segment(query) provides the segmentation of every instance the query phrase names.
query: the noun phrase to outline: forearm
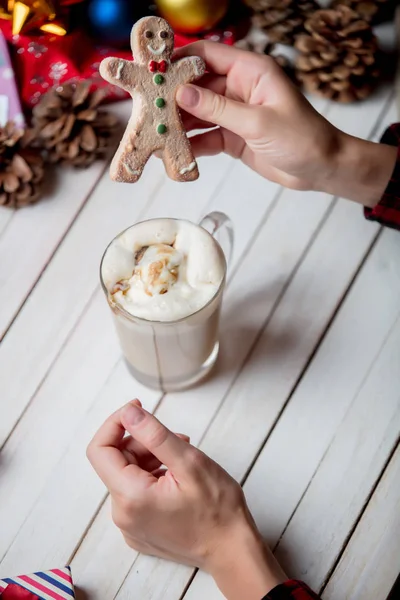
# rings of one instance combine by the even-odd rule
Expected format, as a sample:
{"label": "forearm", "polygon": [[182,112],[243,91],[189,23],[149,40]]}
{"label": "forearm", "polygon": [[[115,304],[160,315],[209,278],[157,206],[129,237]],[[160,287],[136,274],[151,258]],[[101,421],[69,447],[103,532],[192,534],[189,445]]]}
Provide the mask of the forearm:
{"label": "forearm", "polygon": [[287,579],[285,574],[270,551],[264,544],[258,532],[253,524],[238,526],[237,530],[221,544],[209,570],[219,588],[227,600],[260,600],[274,588]]}
{"label": "forearm", "polygon": [[331,157],[331,163],[327,175],[321,182],[320,186],[321,190],[337,196],[352,200],[370,208],[374,207],[380,200],[390,179],[396,162],[397,148],[386,144],[373,143],[342,133],[339,136],[339,143],[335,156]]}

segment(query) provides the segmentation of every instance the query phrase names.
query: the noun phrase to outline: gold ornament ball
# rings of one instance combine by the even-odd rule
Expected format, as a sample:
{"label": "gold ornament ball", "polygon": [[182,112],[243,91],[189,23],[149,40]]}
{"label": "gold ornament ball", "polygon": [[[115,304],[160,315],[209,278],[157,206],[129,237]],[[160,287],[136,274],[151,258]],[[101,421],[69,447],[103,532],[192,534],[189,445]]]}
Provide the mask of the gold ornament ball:
{"label": "gold ornament ball", "polygon": [[212,28],[223,18],[227,11],[230,0],[156,0],[157,7],[160,15],[168,21],[174,30],[183,33],[195,34]]}

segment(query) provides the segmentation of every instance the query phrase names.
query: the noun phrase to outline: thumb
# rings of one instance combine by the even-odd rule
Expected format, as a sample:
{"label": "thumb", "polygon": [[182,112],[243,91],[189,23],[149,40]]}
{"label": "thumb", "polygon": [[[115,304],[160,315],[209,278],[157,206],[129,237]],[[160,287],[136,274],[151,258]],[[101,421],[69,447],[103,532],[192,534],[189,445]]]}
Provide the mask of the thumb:
{"label": "thumb", "polygon": [[191,447],[187,441],[178,436],[167,428],[151,414],[142,408],[131,404],[122,409],[121,414],[121,421],[125,429],[130,433],[132,437],[153,454],[159,461],[170,469],[177,472],[183,471],[185,458],[190,451]]}
{"label": "thumb", "polygon": [[225,96],[216,93],[209,89],[203,88],[193,85],[183,85],[178,88],[176,98],[179,106],[189,113],[202,120],[210,122],[229,130],[242,137],[246,137],[249,132],[249,126],[253,128],[256,107],[230,99]]}

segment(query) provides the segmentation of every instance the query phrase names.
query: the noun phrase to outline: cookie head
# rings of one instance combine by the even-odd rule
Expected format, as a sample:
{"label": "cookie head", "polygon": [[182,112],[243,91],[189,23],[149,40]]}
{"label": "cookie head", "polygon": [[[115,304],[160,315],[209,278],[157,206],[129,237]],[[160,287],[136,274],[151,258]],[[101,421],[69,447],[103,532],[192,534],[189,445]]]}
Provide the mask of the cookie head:
{"label": "cookie head", "polygon": [[139,63],[145,63],[154,60],[169,60],[174,48],[174,36],[173,31],[169,25],[164,19],[157,17],[144,17],[137,22],[132,29],[131,38],[131,43],[134,59]]}

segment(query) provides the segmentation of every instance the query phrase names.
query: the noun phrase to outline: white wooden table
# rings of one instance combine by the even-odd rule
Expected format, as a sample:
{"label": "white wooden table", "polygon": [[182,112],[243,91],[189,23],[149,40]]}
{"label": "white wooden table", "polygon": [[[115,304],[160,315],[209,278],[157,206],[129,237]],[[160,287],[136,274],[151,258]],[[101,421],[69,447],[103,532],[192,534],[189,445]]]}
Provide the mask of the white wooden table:
{"label": "white wooden table", "polygon": [[[215,600],[222,597],[209,578],[190,569],[139,555],[128,549],[111,521],[107,493],[85,458],[86,445],[105,417],[135,396],[173,430],[190,433],[191,439],[241,482],[260,528],[291,576],[304,579],[328,600],[385,600],[398,574],[400,550],[400,234],[364,221],[359,206],[321,193],[296,192],[278,188],[226,156],[200,160],[201,178],[188,186],[168,181],[158,160],[150,162],[141,181],[134,186],[111,183],[104,163],[85,171],[60,170],[48,200],[16,213],[0,210],[0,372],[0,577],[71,564],[75,582],[88,600]],[[98,266],[103,249],[115,234],[138,219],[160,216],[177,216],[197,220],[210,210],[223,210],[234,220],[237,241],[223,309],[221,360],[212,380],[197,389],[164,397],[137,384],[126,371],[98,279]],[[376,139],[388,123],[396,119],[392,89],[383,86],[374,97],[360,105],[343,107],[316,100],[313,104],[340,127],[356,135]],[[128,103],[112,108],[125,120],[131,110]]]}

